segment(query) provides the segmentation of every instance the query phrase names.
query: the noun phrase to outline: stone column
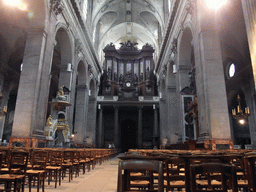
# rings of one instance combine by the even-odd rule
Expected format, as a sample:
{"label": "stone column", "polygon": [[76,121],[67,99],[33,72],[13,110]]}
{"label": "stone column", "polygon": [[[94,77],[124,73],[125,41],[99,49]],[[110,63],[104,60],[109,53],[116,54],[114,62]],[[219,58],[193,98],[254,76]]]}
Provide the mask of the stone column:
{"label": "stone column", "polygon": [[102,107],[103,109],[102,105],[99,110],[98,108],[99,117],[98,122],[98,129],[99,133],[98,138],[98,147],[103,148],[104,146],[104,132],[103,121],[102,117],[103,119],[103,111]]}
{"label": "stone column", "polygon": [[255,0],[241,0],[244,16],[246,26],[248,41],[250,52],[252,66],[254,78],[254,82],[256,82],[256,16],[255,18],[256,12],[256,4]]}
{"label": "stone column", "polygon": [[95,140],[96,132],[96,119],[97,107],[97,103],[96,98],[92,97],[89,97],[88,106],[87,114],[86,118],[87,122],[86,133],[86,140],[87,144],[93,147],[95,147],[96,143],[96,138]]}
{"label": "stone column", "polygon": [[216,16],[215,11],[209,11],[209,10],[204,3],[198,3],[199,15],[200,15],[199,19],[200,26],[197,26],[202,30],[200,30],[198,42],[200,59],[196,61],[196,68],[197,74],[202,73],[197,76],[204,79],[196,80],[197,86],[197,91],[199,111],[199,119],[200,125],[199,136],[199,140],[205,140],[210,138],[212,143],[212,148],[214,149],[215,144],[229,144],[231,139],[231,134],[228,110],[227,98],[225,84],[223,65],[220,43],[218,36],[218,29],[216,25]]}
{"label": "stone column", "polygon": [[114,146],[115,144],[116,148],[119,148],[120,146],[119,140],[120,142],[119,135],[119,120],[118,115],[119,117],[119,111],[117,106],[115,106],[114,109],[115,109],[114,116]]}
{"label": "stone column", "polygon": [[139,107],[138,110],[138,147],[141,148],[142,148],[143,136],[142,120],[142,107]]}
{"label": "stone column", "polygon": [[158,109],[155,105],[154,114],[154,123],[153,138],[153,146],[157,146],[158,142],[157,144],[157,139],[160,141],[161,138],[159,138],[158,121]]}
{"label": "stone column", "polygon": [[86,85],[78,85],[76,89],[77,89],[76,98],[75,115],[75,119],[74,134],[75,132],[74,142],[82,145],[85,139],[84,137],[85,137],[86,119],[85,113],[87,109],[86,103],[87,87]]}
{"label": "stone column", "polygon": [[169,132],[168,127],[169,129],[168,119],[169,115],[168,114],[168,102],[166,100],[166,95],[165,93],[165,97],[161,98],[159,102],[159,108],[160,118],[161,116],[160,120],[160,124],[161,130],[160,128],[159,144],[162,145],[162,143],[161,139],[166,138],[167,136],[167,134],[165,133]]}
{"label": "stone column", "polygon": [[19,86],[17,99],[12,132],[12,137],[22,138],[26,138],[31,137],[35,122],[36,110],[38,101],[40,85],[41,75],[41,70],[43,63],[44,59],[44,55],[46,43],[46,34],[44,30],[36,29],[29,29],[27,36],[26,42],[26,46],[23,59],[23,69],[21,73]]}
{"label": "stone column", "polygon": [[170,140],[170,144],[174,144],[178,142],[178,136],[180,133],[179,121],[178,110],[178,103],[177,98],[176,87],[174,86],[168,86],[167,89],[168,107],[168,131],[167,129],[164,133],[162,129],[161,130],[161,134],[162,138],[166,138],[163,136],[167,136]]}

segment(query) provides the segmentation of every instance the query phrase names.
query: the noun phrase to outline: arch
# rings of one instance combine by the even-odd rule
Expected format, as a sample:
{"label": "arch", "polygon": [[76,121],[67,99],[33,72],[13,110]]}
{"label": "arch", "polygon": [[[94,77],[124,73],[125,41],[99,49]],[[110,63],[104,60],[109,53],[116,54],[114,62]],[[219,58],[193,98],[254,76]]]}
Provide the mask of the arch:
{"label": "arch", "polygon": [[57,27],[58,30],[57,31],[55,37],[55,39],[57,43],[56,47],[57,46],[58,46],[60,50],[61,54],[61,64],[68,63],[72,63],[72,52],[73,48],[74,48],[72,43],[71,42],[71,36],[68,31],[66,27],[65,27],[61,24],[60,23]]}
{"label": "arch", "polygon": [[158,43],[160,47],[162,41],[162,37],[161,26],[157,18],[151,13],[147,11],[144,11],[140,13],[140,18],[148,28],[148,29],[153,35],[155,39],[158,39]]}
{"label": "arch", "polygon": [[115,23],[119,15],[118,12],[114,11],[108,11],[101,16],[96,25],[95,28],[93,36],[93,41],[97,48],[97,45],[99,45],[99,42],[100,40],[109,29],[112,25],[114,23]]}
{"label": "arch", "polygon": [[[101,38],[99,42],[99,46],[97,47],[104,47],[111,42],[113,42],[117,49],[119,47],[119,43],[125,41],[129,40],[131,41],[135,41],[140,44],[138,44],[138,48],[142,48],[143,45],[147,43],[151,44],[157,53],[158,53],[159,49],[158,44],[156,40],[150,31],[145,27],[139,24],[132,22],[129,23],[125,22],[117,25],[108,30]],[[125,29],[127,25],[131,26],[133,32],[133,36],[127,38],[126,31],[121,29]],[[103,56],[102,58],[103,51],[98,49],[99,58],[101,58],[103,62]]]}
{"label": "arch", "polygon": [[[70,80],[66,77],[63,75],[61,75],[61,69],[63,68],[67,68],[68,63],[72,63],[72,46],[69,33],[68,32],[63,24],[59,23],[56,28],[57,30],[55,35],[56,43],[54,47],[53,54],[51,69],[51,76],[49,92],[49,96],[48,100],[50,101],[54,98],[56,98],[56,94],[60,86],[64,85],[67,87],[69,87]],[[51,107],[48,105],[47,117],[48,115],[49,117]]]}

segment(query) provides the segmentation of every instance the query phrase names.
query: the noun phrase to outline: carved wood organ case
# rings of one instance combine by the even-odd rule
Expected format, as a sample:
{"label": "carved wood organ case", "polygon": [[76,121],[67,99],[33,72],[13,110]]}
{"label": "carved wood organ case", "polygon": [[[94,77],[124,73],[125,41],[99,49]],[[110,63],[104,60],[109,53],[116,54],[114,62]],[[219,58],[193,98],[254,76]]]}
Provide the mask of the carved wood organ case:
{"label": "carved wood organ case", "polygon": [[153,56],[154,50],[152,46],[148,44],[144,45],[140,51],[136,46],[136,43],[132,43],[129,41],[125,43],[121,43],[121,47],[117,50],[112,43],[106,46],[103,50],[105,54],[105,59],[103,67],[104,72],[101,81],[101,94],[105,96],[118,96],[118,100],[121,101],[130,100],[137,101],[139,96],[153,96],[157,94],[156,85],[156,78],[154,74],[153,75],[154,67]]}

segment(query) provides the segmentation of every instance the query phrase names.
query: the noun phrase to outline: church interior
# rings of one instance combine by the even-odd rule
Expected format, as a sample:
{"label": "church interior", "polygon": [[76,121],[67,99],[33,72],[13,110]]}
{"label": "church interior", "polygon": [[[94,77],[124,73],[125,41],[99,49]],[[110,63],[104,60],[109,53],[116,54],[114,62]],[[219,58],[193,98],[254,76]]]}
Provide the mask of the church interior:
{"label": "church interior", "polygon": [[[234,191],[256,190],[255,166],[256,162],[256,98],[255,91],[256,69],[256,0],[0,0],[0,163],[0,184],[5,183],[4,190],[20,188],[28,177],[30,192],[32,180],[37,177],[37,187],[44,186],[44,179],[48,177],[48,185],[54,182],[56,188],[60,186],[63,179],[68,173],[67,185],[75,176],[78,181],[79,173],[86,176],[85,170],[97,172],[98,164],[102,167],[96,180],[82,180],[78,191],[95,191],[107,178],[101,171],[113,171],[113,191],[123,191],[127,188],[146,189],[157,187],[159,192],[176,190],[181,188],[187,191],[196,191],[196,173],[206,176],[197,169],[213,171],[223,174],[230,174],[227,186]],[[43,176],[33,169],[18,177],[12,169],[15,163],[11,163],[17,153],[27,157],[21,161],[33,168],[40,156],[44,161]],[[148,175],[147,185],[133,185],[125,181],[130,167]],[[173,171],[170,167],[179,167],[181,162],[183,170],[180,179],[184,184],[171,186],[169,180],[174,172],[180,174],[180,170]],[[61,159],[61,166],[53,167],[52,163]],[[215,189],[213,185],[209,184],[208,188]],[[157,172],[157,177],[149,174]],[[109,187],[108,180],[104,185]],[[142,180],[141,174],[137,179]],[[209,168],[199,167],[205,165]],[[98,183],[99,177],[102,183]]]}
{"label": "church interior", "polygon": [[250,0],[228,0],[215,3],[210,0],[96,0],[15,0],[1,0],[0,53],[0,85],[1,101],[0,126],[1,144],[22,147],[84,147],[107,148],[112,145],[124,152],[132,148],[150,149],[155,148],[177,148],[189,146],[212,149],[251,149],[255,147],[255,81],[255,47],[256,41],[255,22],[255,2]]}

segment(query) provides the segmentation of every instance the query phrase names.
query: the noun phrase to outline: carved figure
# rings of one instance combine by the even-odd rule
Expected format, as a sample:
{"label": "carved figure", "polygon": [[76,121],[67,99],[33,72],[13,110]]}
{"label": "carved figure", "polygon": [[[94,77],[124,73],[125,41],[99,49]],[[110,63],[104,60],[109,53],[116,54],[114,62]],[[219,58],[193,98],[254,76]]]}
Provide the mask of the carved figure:
{"label": "carved figure", "polygon": [[64,91],[63,90],[64,86],[61,86],[58,91],[57,96],[63,96],[64,95]]}
{"label": "carved figure", "polygon": [[52,118],[50,114],[49,117],[47,119],[46,125],[47,127],[51,127],[52,125],[52,121],[51,123]]}
{"label": "carved figure", "polygon": [[58,91],[57,96],[56,98],[61,101],[66,101],[67,99],[64,95],[64,91],[63,90],[64,86],[61,86]]}

